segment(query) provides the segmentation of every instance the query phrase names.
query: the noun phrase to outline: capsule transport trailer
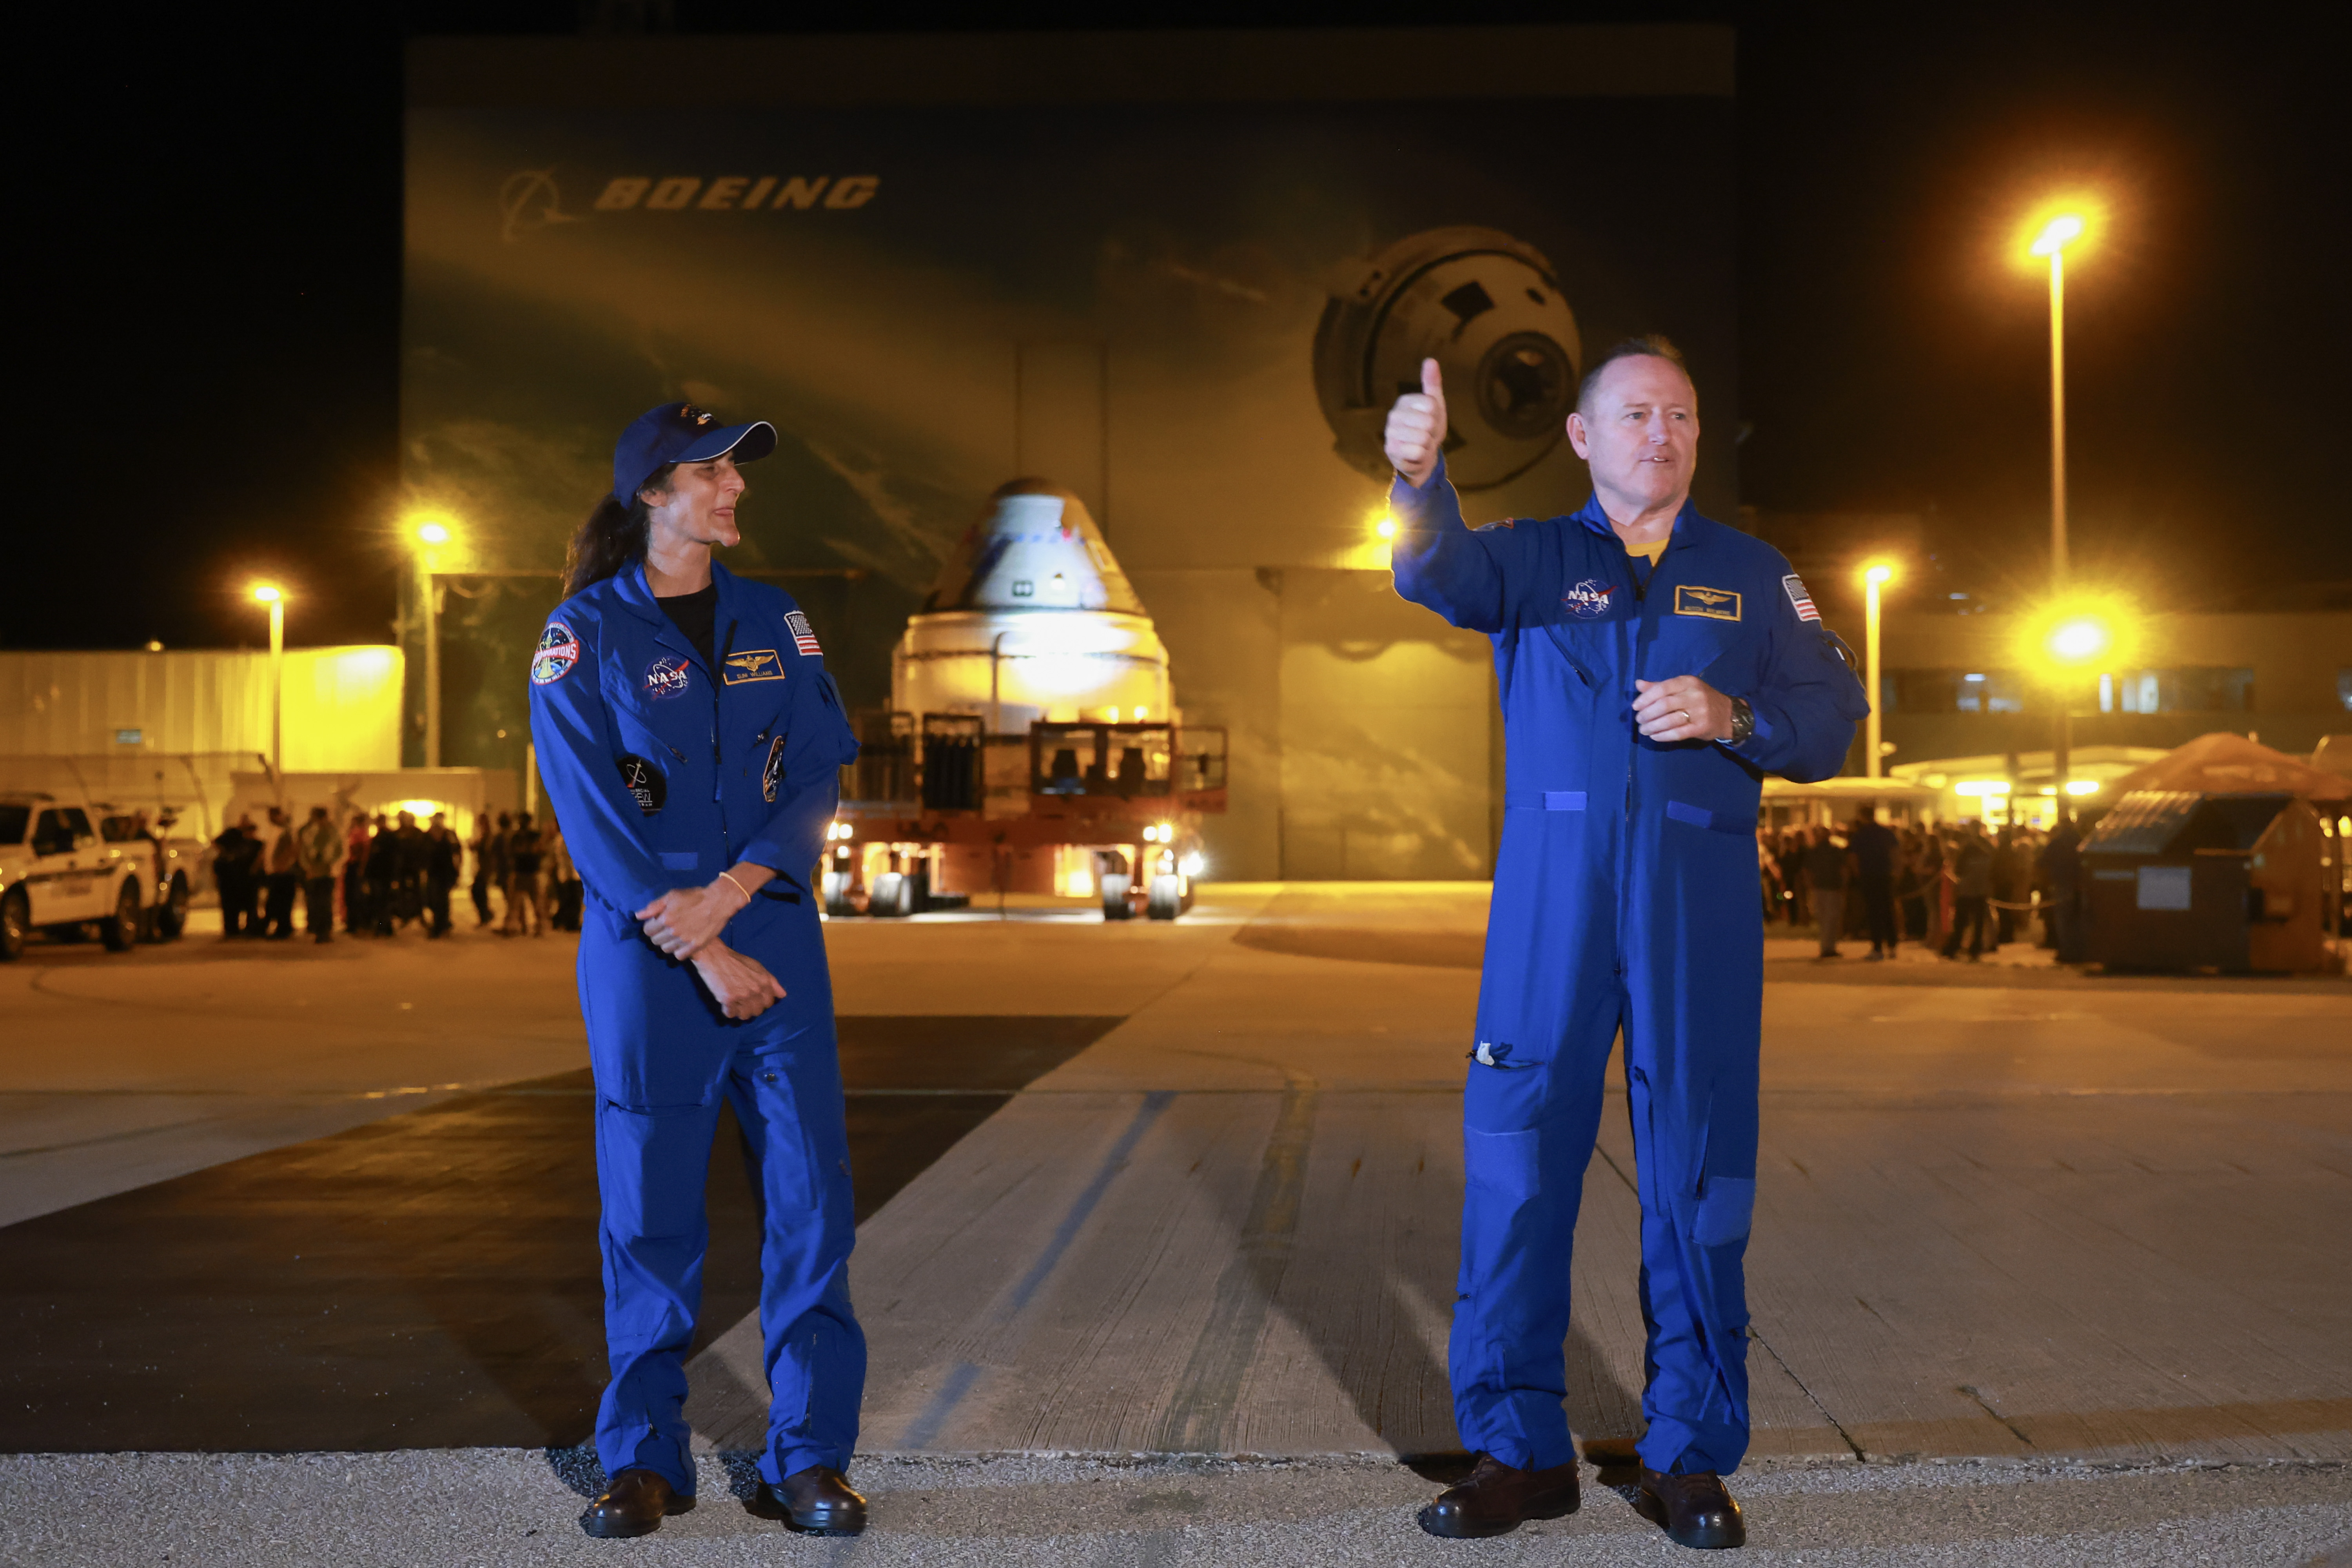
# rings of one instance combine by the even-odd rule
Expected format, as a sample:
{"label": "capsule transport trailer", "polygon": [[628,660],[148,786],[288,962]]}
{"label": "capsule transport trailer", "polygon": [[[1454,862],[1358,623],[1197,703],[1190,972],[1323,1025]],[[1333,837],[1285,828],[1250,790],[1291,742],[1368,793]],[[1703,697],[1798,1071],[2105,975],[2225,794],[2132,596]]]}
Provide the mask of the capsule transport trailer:
{"label": "capsule transport trailer", "polygon": [[890,706],[857,715],[861,757],[843,770],[842,805],[831,827],[822,875],[828,914],[905,915],[1014,892],[1099,899],[1105,920],[1177,918],[1191,902],[1192,883],[1202,872],[1199,817],[1226,809],[1226,738],[1223,729],[1185,725],[1174,700],[1166,650],[1146,610],[1078,496],[1042,479],[1018,479],[999,489],[961,542],[892,652]]}

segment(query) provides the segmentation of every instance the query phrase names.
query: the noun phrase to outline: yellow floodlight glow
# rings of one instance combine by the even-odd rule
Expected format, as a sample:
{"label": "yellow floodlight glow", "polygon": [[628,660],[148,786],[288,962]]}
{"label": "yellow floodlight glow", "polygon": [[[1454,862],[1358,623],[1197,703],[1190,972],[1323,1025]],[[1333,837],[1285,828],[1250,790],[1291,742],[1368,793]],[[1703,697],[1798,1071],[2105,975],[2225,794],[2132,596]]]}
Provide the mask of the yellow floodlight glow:
{"label": "yellow floodlight glow", "polygon": [[2045,678],[2077,675],[2093,669],[2127,667],[2138,656],[2143,629],[2134,607],[2121,595],[2088,592],[2071,595],[2021,617],[2015,649],[2020,663],[2037,669]]}
{"label": "yellow floodlight glow", "polygon": [[2081,663],[2096,658],[2109,647],[2113,639],[2105,623],[2093,616],[2082,616],[2061,621],[2052,631],[2047,640],[2048,650],[2054,658],[2068,663]]}
{"label": "yellow floodlight glow", "polygon": [[2057,254],[2083,237],[2086,228],[2085,219],[2078,214],[2068,212],[2052,216],[2044,225],[2030,247],[2030,255],[2045,258]]}
{"label": "yellow floodlight glow", "polygon": [[436,546],[447,543],[453,536],[451,529],[446,523],[436,520],[426,520],[416,523],[415,530],[416,538],[425,545]]}
{"label": "yellow floodlight glow", "polygon": [[1876,586],[1882,586],[1891,582],[1895,575],[1895,569],[1891,564],[1884,563],[1874,563],[1865,567],[1864,574],[1865,583]]}
{"label": "yellow floodlight glow", "polygon": [[2071,795],[2083,796],[2098,793],[2102,786],[2100,781],[2090,779],[2070,779],[2065,785],[2066,793]]}
{"label": "yellow floodlight glow", "polygon": [[2011,255],[2019,265],[2045,268],[2064,268],[2090,242],[2099,238],[2105,226],[2107,202],[2086,192],[2075,191],[2058,194],[2032,207],[2013,235]]}
{"label": "yellow floodlight glow", "polygon": [[1956,795],[1965,796],[2006,795],[2011,792],[2011,783],[2004,779],[1959,780],[1953,787]]}
{"label": "yellow floodlight glow", "polygon": [[280,588],[273,584],[257,584],[251,586],[249,593],[255,602],[266,605],[281,603],[286,596]]}
{"label": "yellow floodlight glow", "polygon": [[1382,541],[1392,540],[1398,531],[1394,517],[1383,511],[1378,518],[1374,525],[1374,532]]}

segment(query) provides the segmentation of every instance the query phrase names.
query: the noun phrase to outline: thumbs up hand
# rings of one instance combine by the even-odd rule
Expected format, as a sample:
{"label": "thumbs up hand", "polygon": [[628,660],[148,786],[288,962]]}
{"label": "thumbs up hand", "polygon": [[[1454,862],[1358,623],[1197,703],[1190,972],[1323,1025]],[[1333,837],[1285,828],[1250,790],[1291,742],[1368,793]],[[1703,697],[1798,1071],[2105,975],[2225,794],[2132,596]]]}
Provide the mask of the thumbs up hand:
{"label": "thumbs up hand", "polygon": [[1435,358],[1423,359],[1421,368],[1422,392],[1400,396],[1390,414],[1385,429],[1384,452],[1397,471],[1417,488],[1425,485],[1438,462],[1447,431],[1447,415],[1439,365]]}

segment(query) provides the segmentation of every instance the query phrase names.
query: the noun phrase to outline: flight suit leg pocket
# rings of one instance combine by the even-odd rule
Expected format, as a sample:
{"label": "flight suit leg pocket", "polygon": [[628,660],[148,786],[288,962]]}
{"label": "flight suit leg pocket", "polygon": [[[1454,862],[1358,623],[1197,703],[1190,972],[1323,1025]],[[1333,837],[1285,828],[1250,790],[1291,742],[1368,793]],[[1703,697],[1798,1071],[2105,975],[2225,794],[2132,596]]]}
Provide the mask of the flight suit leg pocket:
{"label": "flight suit leg pocket", "polygon": [[1466,1182],[1514,1203],[1527,1203],[1539,1195],[1541,1189],[1539,1131],[1534,1129],[1514,1131],[1488,1132],[1465,1127],[1465,1162]]}
{"label": "flight suit leg pocket", "polygon": [[1755,1180],[1709,1175],[1692,1215],[1691,1240],[1699,1247],[1715,1247],[1744,1242],[1750,1235],[1756,1190]]}
{"label": "flight suit leg pocket", "polygon": [[1535,1199],[1541,1191],[1540,1136],[1546,1075],[1543,1063],[1524,1059],[1516,1053],[1498,1055],[1482,1046],[1468,1069],[1464,1105],[1465,1180],[1468,1184],[1518,1205]]}

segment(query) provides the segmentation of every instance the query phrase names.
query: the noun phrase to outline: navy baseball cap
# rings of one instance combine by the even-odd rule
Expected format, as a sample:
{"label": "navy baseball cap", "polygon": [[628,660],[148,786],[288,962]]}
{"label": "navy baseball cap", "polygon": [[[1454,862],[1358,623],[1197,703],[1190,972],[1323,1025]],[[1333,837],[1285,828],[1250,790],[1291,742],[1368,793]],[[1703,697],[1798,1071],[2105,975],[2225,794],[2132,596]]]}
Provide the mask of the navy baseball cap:
{"label": "navy baseball cap", "polygon": [[690,404],[674,403],[652,408],[632,422],[616,443],[614,459],[614,496],[627,506],[648,479],[665,465],[706,460],[731,453],[739,464],[768,456],[777,444],[777,432],[767,421],[723,426],[715,416]]}

